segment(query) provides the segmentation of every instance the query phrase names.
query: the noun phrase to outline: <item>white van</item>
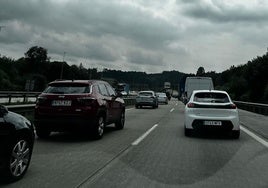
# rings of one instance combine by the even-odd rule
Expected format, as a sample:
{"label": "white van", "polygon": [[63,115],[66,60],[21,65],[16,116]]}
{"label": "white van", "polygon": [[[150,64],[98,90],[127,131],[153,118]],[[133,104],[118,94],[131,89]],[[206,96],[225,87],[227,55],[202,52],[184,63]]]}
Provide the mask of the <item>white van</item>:
{"label": "white van", "polygon": [[184,98],[183,102],[186,103],[187,103],[190,98],[193,91],[196,90],[214,90],[213,82],[211,78],[209,77],[187,77],[185,83],[185,87]]}

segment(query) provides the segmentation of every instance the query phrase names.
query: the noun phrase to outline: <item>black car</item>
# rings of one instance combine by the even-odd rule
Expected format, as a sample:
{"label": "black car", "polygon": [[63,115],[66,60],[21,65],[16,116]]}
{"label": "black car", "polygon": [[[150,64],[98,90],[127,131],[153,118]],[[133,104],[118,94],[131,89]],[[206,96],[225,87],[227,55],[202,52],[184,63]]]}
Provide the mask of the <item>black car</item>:
{"label": "black car", "polygon": [[33,149],[35,135],[34,137],[34,131],[33,126],[29,120],[22,116],[13,112],[8,111],[7,107],[0,105],[0,150],[1,148],[0,157],[0,180],[6,182],[12,182],[21,179],[25,174],[29,166]]}

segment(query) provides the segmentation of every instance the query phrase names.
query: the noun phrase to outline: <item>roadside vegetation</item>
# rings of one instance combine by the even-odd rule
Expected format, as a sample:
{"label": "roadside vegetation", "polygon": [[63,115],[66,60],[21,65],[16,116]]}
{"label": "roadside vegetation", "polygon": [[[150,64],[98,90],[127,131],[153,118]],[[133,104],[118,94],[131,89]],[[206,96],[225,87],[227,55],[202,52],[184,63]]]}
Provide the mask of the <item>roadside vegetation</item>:
{"label": "roadside vegetation", "polygon": [[16,60],[9,57],[3,56],[0,55],[0,91],[42,91],[46,86],[48,82],[58,79],[104,79],[110,82],[114,87],[118,82],[123,83],[129,83],[132,90],[151,89],[158,91],[164,88],[163,87],[164,82],[170,82],[173,90],[178,90],[179,86],[185,80],[187,76],[207,76],[212,77],[216,89],[224,90],[228,92],[234,100],[263,103],[268,103],[268,52],[262,56],[259,56],[249,61],[245,64],[237,66],[232,66],[227,70],[217,74],[215,71],[205,72],[204,67],[200,67],[195,74],[187,74],[177,71],[163,71],[162,73],[150,74],[143,72],[130,71],[126,72],[118,70],[111,70],[105,69],[100,71],[96,68],[85,68],[81,62],[79,66],[75,65],[70,65],[62,61],[50,61],[46,49],[42,47],[32,46],[25,54],[25,56]]}

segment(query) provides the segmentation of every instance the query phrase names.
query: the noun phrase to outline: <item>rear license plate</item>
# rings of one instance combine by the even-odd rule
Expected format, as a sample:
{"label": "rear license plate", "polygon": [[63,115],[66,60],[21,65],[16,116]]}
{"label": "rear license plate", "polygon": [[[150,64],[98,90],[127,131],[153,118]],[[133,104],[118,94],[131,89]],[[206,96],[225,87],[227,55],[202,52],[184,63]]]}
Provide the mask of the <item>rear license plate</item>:
{"label": "rear license plate", "polygon": [[222,124],[222,122],[220,121],[204,121],[204,125],[208,125],[217,126],[221,126]]}
{"label": "rear license plate", "polygon": [[52,101],[52,106],[71,106],[72,101],[70,100],[56,100]]}

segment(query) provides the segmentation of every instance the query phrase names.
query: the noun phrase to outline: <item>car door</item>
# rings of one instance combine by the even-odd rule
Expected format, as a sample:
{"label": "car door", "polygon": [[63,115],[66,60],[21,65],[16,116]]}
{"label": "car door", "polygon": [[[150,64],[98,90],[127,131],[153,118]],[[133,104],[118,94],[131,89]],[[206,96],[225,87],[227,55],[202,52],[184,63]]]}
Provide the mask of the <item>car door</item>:
{"label": "car door", "polygon": [[113,111],[112,108],[113,104],[112,97],[110,96],[106,86],[104,83],[97,84],[99,85],[100,94],[102,95],[102,100],[104,101],[106,109],[106,120],[108,123],[113,121],[114,117]]}
{"label": "car door", "polygon": [[111,98],[111,113],[113,117],[113,121],[114,121],[118,120],[121,116],[122,106],[120,101],[118,99],[120,98],[116,98],[116,94],[113,88],[108,84],[106,84],[106,87],[108,91],[109,95]]}

